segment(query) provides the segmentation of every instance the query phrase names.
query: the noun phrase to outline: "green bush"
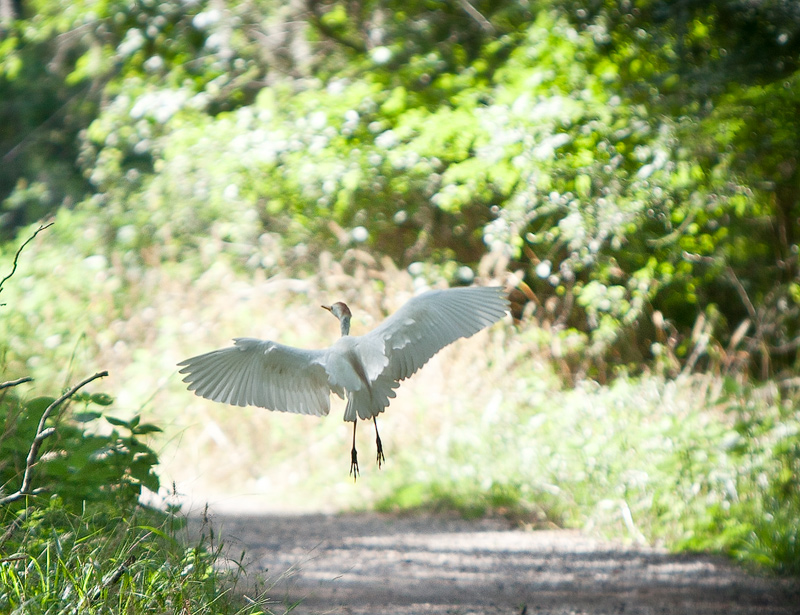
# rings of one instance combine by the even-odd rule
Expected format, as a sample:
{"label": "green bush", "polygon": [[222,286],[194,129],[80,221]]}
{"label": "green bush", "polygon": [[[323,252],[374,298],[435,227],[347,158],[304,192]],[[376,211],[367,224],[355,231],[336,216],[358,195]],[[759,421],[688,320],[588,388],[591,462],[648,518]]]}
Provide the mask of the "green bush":
{"label": "green bush", "polygon": [[[152,424],[141,424],[138,415],[127,422],[104,414],[92,408],[109,406],[113,401],[108,395],[78,393],[71,401],[83,407],[78,412],[62,404],[50,416],[47,426],[55,430],[44,442],[39,452],[39,459],[32,469],[34,478],[32,482],[36,495],[29,495],[29,500],[43,501],[56,496],[65,509],[76,514],[88,503],[114,502],[115,507],[130,507],[136,505],[144,487],[157,493],[160,483],[154,469],[159,459],[140,437],[161,430]],[[56,399],[48,397],[38,397],[25,401],[12,394],[5,394],[0,403],[0,494],[8,494],[19,488],[27,467],[29,451],[36,436],[41,416]],[[107,434],[98,433],[101,419],[114,428]],[[20,501],[15,508],[25,508],[31,501]]]}
{"label": "green bush", "polygon": [[466,515],[501,514],[527,523],[589,528],[616,539],[660,544],[675,550],[717,551],[788,574],[798,574],[797,519],[800,512],[800,449],[797,445],[800,426],[794,398],[782,396],[773,386],[751,387],[705,378],[665,381],[655,377],[621,378],[605,388],[585,381],[572,390],[553,391],[520,374],[516,390],[506,390],[503,403],[492,411],[456,404],[457,410],[441,411],[442,426],[431,436],[425,436],[413,450],[404,451],[397,472],[389,468],[378,507],[383,510],[427,508],[457,510]]}
{"label": "green bush", "polygon": [[[315,3],[302,16],[279,4],[233,4],[222,12],[207,2],[107,3],[65,12],[59,3],[44,2],[36,15],[20,14],[0,51],[0,91],[10,96],[7,144],[43,141],[36,118],[47,117],[65,147],[48,155],[59,163],[50,165],[24,146],[13,151],[20,164],[5,167],[0,179],[4,226],[19,229],[30,213],[75,207],[59,241],[130,269],[202,256],[206,264],[220,257],[271,275],[292,268],[310,268],[323,249],[341,257],[350,246],[363,247],[407,265],[419,260],[435,263],[455,282],[460,264],[475,268],[488,251],[499,269],[506,265],[518,272],[523,293],[516,299],[542,323],[571,329],[584,338],[583,355],[570,363],[573,373],[605,380],[621,365],[629,372],[668,357],[678,368],[705,369],[718,355],[762,378],[795,368],[800,307],[798,243],[792,221],[798,218],[797,180],[798,40],[792,3],[766,2],[750,8],[722,0],[675,10],[667,0],[624,11],[614,2],[575,3],[568,0],[542,0],[531,3],[477,2],[474,14],[449,3],[364,3],[357,17],[341,2]],[[692,332],[699,319],[709,324],[707,350],[694,358]],[[263,248],[277,242],[286,256],[278,261]],[[42,96],[40,113],[29,116],[33,94]],[[93,93],[81,106],[78,87]],[[382,17],[388,9],[396,15],[390,24]],[[64,106],[69,122],[53,111]]]}
{"label": "green bush", "polygon": [[[264,613],[265,598],[249,599],[246,609],[231,594],[238,579],[217,571],[215,564],[224,554],[211,529],[204,525],[198,537],[180,533],[184,525],[179,506],[169,504],[165,513],[139,504],[145,489],[158,493],[157,454],[142,440],[162,430],[153,424],[142,423],[139,414],[126,421],[107,413],[114,399],[106,394],[81,391],[89,383],[108,374],[103,371],[83,380],[58,397],[25,397],[17,393],[31,378],[23,377],[0,384],[0,554],[0,611],[13,614],[194,612],[199,613]],[[10,271],[0,282],[0,292],[16,273],[22,251],[45,227],[41,227],[16,252]]]}
{"label": "green bush", "polygon": [[[4,389],[0,405],[0,501],[0,547],[0,611],[15,614],[38,614],[72,612],[91,613],[125,612],[268,613],[261,605],[267,600],[260,596],[244,609],[233,593],[237,579],[217,570],[215,565],[225,554],[208,526],[196,537],[182,531],[186,525],[179,515],[180,506],[170,506],[165,513],[139,505],[143,487],[156,492],[160,484],[154,470],[159,459],[140,439],[161,429],[151,424],[142,424],[137,416],[125,422],[92,409],[108,407],[112,402],[108,395],[79,393],[71,398],[78,412],[61,406],[51,413],[44,430],[39,420],[56,399],[40,397],[24,402]],[[29,490],[16,499],[27,467],[33,469],[34,477]],[[102,418],[113,427],[109,434],[88,431]],[[45,436],[42,445],[31,466],[30,449],[37,436]]]}

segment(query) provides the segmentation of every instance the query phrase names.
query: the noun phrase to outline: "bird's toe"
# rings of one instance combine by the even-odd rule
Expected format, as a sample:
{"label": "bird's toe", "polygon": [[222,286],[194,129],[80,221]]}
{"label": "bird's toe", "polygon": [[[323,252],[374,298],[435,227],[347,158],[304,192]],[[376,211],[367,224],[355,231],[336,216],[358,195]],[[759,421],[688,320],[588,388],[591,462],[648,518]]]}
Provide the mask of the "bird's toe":
{"label": "bird's toe", "polygon": [[351,451],[351,465],[349,474],[354,477],[354,482],[360,474],[359,469],[357,457],[357,452],[354,447]]}

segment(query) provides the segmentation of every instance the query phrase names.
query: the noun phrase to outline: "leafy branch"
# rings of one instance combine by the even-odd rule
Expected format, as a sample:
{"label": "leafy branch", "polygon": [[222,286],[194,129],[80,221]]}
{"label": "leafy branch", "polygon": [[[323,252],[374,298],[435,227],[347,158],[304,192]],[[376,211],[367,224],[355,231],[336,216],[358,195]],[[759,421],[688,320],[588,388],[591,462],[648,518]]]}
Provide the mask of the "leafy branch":
{"label": "leafy branch", "polygon": [[45,439],[55,433],[55,427],[45,428],[46,422],[52,412],[86,385],[96,379],[108,376],[108,371],[102,371],[84,379],[50,404],[43,413],[39,421],[34,439],[31,444],[26,460],[24,476],[19,490],[0,499],[0,506],[4,506],[36,493],[36,490],[32,490],[33,472],[41,447]]}

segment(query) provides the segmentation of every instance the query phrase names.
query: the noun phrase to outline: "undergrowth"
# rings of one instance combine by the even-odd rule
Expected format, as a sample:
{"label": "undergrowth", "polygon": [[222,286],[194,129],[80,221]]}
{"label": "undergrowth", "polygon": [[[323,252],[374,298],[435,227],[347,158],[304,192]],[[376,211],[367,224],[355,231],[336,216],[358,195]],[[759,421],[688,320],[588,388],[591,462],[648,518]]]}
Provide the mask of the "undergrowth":
{"label": "undergrowth", "polygon": [[403,451],[399,469],[393,470],[376,506],[381,510],[454,509],[466,515],[500,514],[525,523],[588,528],[618,539],[661,544],[674,550],[722,551],[744,562],[755,562],[784,575],[800,575],[800,547],[797,520],[800,509],[800,421],[794,400],[782,396],[773,385],[743,387],[732,381],[719,382],[709,376],[667,380],[651,376],[634,379],[620,378],[607,387],[585,382],[570,390],[545,391],[518,371],[517,390],[507,391],[495,409],[478,407],[450,409],[442,432],[434,439],[424,435],[413,449]]}
{"label": "undergrowth", "polygon": [[[18,615],[89,613],[201,613],[242,614],[269,613],[264,596],[246,601],[236,587],[244,575],[238,560],[228,559],[223,544],[216,540],[209,524],[190,534],[176,504],[164,512],[139,505],[143,486],[158,489],[158,479],[153,472],[158,457],[139,439],[158,430],[154,425],[141,423],[137,417],[129,421],[104,416],[113,428],[108,434],[85,432],[88,425],[104,415],[88,409],[91,402],[109,405],[112,399],[102,394],[77,394],[78,407],[52,406],[54,399],[40,397],[27,401],[7,393],[5,382],[0,401],[0,526],[0,612]],[[31,453],[31,444],[39,440],[43,445]],[[52,407],[54,411],[40,421],[43,412]]]}
{"label": "undergrowth", "polygon": [[[116,416],[113,397],[104,393],[86,393],[84,387],[109,375],[105,370],[88,377],[56,396],[38,396],[25,391],[33,377],[0,378],[0,612],[13,615],[138,613],[201,613],[254,615],[268,613],[267,602],[255,585],[257,597],[246,598],[236,588],[244,573],[238,560],[230,560],[206,522],[200,532],[188,532],[177,504],[169,504],[163,512],[139,504],[146,491],[159,492],[158,455],[146,442],[162,429],[136,415],[126,419]],[[0,281],[0,290],[15,275],[22,249],[47,226],[42,226],[16,251],[10,273]],[[6,362],[8,349],[3,343],[0,354]],[[5,377],[9,370],[5,363],[0,371]],[[224,571],[233,564],[235,574]]]}
{"label": "undergrowth", "polygon": [[237,585],[244,573],[236,561],[237,572],[232,575],[217,566],[225,557],[222,544],[215,541],[207,526],[203,532],[191,541],[180,517],[138,507],[130,512],[108,507],[90,507],[78,514],[67,511],[55,497],[43,508],[13,520],[4,519],[4,554],[0,560],[0,613],[35,615],[48,613],[111,613],[242,614],[269,613],[266,597],[244,599]]}

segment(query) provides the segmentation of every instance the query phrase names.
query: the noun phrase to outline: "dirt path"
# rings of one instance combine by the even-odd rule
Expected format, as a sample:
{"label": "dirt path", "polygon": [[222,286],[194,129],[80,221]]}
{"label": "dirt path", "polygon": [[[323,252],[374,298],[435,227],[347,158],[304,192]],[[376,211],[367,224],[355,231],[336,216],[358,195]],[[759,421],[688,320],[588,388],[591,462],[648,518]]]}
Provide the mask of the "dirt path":
{"label": "dirt path", "polygon": [[[657,550],[623,547],[570,531],[523,531],[500,521],[467,521],[434,517],[398,517],[373,514],[257,516],[217,516],[212,520],[218,534],[223,536],[234,558],[246,548],[249,573],[266,570],[274,585],[269,595],[285,604],[302,601],[293,613],[462,615],[475,614],[645,614],[674,615],[746,614],[773,615],[800,614],[800,594],[797,581],[778,581],[748,575],[719,558],[704,556],[675,556]],[[283,613],[286,607],[276,606],[274,613]]]}

